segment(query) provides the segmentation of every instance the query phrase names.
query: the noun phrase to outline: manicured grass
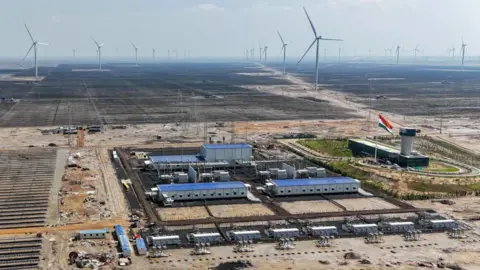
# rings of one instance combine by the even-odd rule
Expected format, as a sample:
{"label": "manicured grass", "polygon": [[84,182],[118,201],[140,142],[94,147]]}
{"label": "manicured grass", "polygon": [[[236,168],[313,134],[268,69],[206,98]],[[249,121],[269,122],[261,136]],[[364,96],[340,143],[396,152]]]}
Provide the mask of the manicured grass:
{"label": "manicured grass", "polygon": [[314,140],[302,140],[296,141],[300,144],[318,152],[332,156],[343,157],[352,157],[353,155],[350,149],[348,149],[348,140],[339,140],[319,139]]}
{"label": "manicured grass", "polygon": [[424,168],[423,171],[430,172],[458,172],[459,170],[457,167],[451,166],[447,164],[441,162],[435,161],[431,161],[428,167]]}

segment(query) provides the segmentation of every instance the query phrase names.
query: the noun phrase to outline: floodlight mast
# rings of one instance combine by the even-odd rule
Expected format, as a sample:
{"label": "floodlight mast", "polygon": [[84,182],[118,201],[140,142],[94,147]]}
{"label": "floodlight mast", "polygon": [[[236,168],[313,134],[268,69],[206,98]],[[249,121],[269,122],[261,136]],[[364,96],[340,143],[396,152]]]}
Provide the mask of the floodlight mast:
{"label": "floodlight mast", "polygon": [[318,88],[318,71],[319,51],[319,46],[320,40],[331,41],[344,41],[340,39],[336,39],[324,38],[320,35],[318,35],[316,30],[309,16],[307,11],[304,6],[304,8],[303,8],[311,27],[314,35],[314,40],[305,52],[304,54],[298,62],[297,65],[302,61],[305,56],[315,44],[316,42],[316,63],[315,67],[316,73],[315,86],[315,90],[319,89]]}

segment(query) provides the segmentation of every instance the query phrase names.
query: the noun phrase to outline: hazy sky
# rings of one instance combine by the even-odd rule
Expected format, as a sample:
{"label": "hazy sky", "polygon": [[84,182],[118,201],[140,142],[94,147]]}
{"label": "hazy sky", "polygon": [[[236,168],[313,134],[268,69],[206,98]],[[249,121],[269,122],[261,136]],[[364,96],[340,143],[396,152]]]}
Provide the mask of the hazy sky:
{"label": "hazy sky", "polygon": [[193,56],[235,56],[244,57],[246,48],[255,47],[258,56],[258,43],[269,45],[269,56],[279,56],[281,45],[275,30],[280,30],[285,40],[289,42],[288,55],[298,58],[313,40],[313,35],[301,6],[306,7],[319,33],[326,37],[345,39],[343,43],[323,42],[329,55],[336,55],[339,46],[344,48],[345,54],[353,55],[355,47],[358,55],[367,55],[370,47],[373,55],[384,55],[384,48],[399,44],[410,50],[418,44],[432,55],[447,54],[446,50],[454,44],[458,51],[463,37],[468,46],[466,54],[477,54],[480,43],[480,36],[477,31],[480,24],[480,0],[272,0],[268,1],[256,0],[179,0],[175,1],[157,0],[83,0],[79,1],[61,0],[16,0],[12,1],[0,1],[0,56],[23,57],[31,43],[22,23],[27,23],[36,40],[51,43],[50,47],[40,49],[41,58],[56,56],[71,56],[73,46],[79,56],[96,56],[95,47],[90,39],[91,35],[105,44],[103,51],[104,56],[115,55],[117,47],[120,56],[134,55],[129,39],[140,48],[139,57],[151,57],[152,47],[156,48],[157,56],[165,56],[168,49],[178,48],[182,56],[184,47],[191,50]]}

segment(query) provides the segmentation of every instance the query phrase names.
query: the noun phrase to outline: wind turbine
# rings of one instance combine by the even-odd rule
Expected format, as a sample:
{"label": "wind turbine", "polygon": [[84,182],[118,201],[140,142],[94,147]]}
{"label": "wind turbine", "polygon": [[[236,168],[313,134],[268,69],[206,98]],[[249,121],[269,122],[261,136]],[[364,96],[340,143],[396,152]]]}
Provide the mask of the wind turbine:
{"label": "wind turbine", "polygon": [[286,74],[286,49],[288,44],[284,42],[284,41],[279,31],[277,30],[278,35],[282,43],[282,47],[280,52],[281,54],[283,50],[283,73]]}
{"label": "wind turbine", "polygon": [[152,52],[152,57],[155,62],[155,50],[153,47]]}
{"label": "wind turbine", "polygon": [[74,47],[72,51],[73,51],[73,57],[77,56],[76,55],[76,49]]}
{"label": "wind turbine", "polygon": [[255,61],[254,54],[255,50],[253,44],[252,47],[250,51],[251,53],[251,60],[254,61]]}
{"label": "wind turbine", "polygon": [[34,62],[35,74],[35,78],[38,79],[38,64],[37,60],[38,54],[37,45],[41,45],[48,46],[48,44],[46,43],[42,43],[34,39],[29,30],[26,24],[24,24],[27,31],[32,41],[32,45],[31,46],[24,57],[22,61],[27,57],[32,49],[33,47],[34,51]]}
{"label": "wind turbine", "polygon": [[460,51],[462,54],[462,70],[464,66],[465,47],[466,49],[467,44],[464,43],[463,38],[462,39],[461,51]]}
{"label": "wind turbine", "polygon": [[313,46],[316,42],[316,65],[315,69],[316,71],[315,90],[317,89],[318,85],[318,74],[319,48],[319,44],[320,40],[335,41],[344,41],[340,39],[332,39],[324,38],[320,35],[318,35],[314,26],[305,8],[305,7],[303,8],[311,26],[314,35],[314,39],[313,41],[297,64],[298,65],[303,59]]}
{"label": "wind turbine", "polygon": [[259,42],[259,61],[261,62],[263,56],[262,52],[262,48]]}
{"label": "wind turbine", "polygon": [[341,58],[341,50],[342,50],[339,46],[338,53],[338,59],[340,62]]}
{"label": "wind turbine", "polygon": [[267,52],[268,46],[265,45],[264,48],[264,52],[263,50],[264,56],[264,63],[266,66],[267,62]]}
{"label": "wind turbine", "polygon": [[456,57],[455,56],[455,50],[456,50],[453,44],[452,46],[452,50],[451,48],[452,54],[452,58]]}
{"label": "wind turbine", "polygon": [[135,50],[135,63],[137,67],[138,65],[138,47],[137,47],[133,44],[134,43],[130,41],[131,44]]}
{"label": "wind turbine", "polygon": [[396,63],[398,66],[399,60],[400,46],[398,45],[397,44],[396,50],[396,54],[397,60],[396,58]]}
{"label": "wind turbine", "polygon": [[416,60],[417,52],[421,51],[419,50],[418,49],[418,43],[416,46],[412,51],[414,51],[414,60]]}
{"label": "wind turbine", "polygon": [[100,44],[92,37],[90,38],[93,40],[97,47],[98,58],[99,64],[99,69],[102,70],[101,61],[101,49],[104,44]]}

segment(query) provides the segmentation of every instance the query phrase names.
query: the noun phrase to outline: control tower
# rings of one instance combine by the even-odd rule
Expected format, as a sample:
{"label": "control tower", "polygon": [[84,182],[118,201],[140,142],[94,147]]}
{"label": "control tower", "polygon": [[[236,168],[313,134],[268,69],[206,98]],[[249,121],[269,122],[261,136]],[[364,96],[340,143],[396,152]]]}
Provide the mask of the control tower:
{"label": "control tower", "polygon": [[401,149],[400,154],[404,156],[409,156],[412,154],[413,144],[413,139],[416,135],[417,134],[417,130],[416,129],[408,128],[401,128],[399,132],[399,134],[401,137]]}

